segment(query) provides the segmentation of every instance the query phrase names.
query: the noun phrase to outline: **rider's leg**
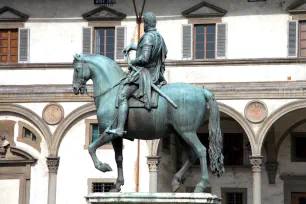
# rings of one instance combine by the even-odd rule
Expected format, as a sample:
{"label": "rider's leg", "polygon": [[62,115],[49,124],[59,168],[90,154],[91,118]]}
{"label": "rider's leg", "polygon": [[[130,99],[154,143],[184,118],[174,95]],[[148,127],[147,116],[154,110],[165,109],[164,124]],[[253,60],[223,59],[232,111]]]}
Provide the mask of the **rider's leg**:
{"label": "rider's leg", "polygon": [[124,127],[126,119],[127,119],[129,106],[128,105],[128,101],[129,99],[138,88],[138,86],[134,84],[128,84],[124,86],[119,96],[118,118],[118,124],[116,129],[109,130],[108,133],[110,133],[115,134],[119,136],[123,136],[124,132]]}

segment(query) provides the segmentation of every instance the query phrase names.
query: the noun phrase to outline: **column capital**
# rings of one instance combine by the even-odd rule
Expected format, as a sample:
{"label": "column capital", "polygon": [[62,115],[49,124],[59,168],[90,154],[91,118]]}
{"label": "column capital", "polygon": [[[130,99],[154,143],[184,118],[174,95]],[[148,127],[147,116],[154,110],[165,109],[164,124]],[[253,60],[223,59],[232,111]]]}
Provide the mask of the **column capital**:
{"label": "column capital", "polygon": [[263,157],[261,156],[250,156],[250,162],[252,165],[252,171],[255,172],[261,172],[261,168]]}
{"label": "column capital", "polygon": [[155,172],[158,170],[158,167],[161,157],[157,156],[147,156],[147,163],[149,167],[149,171],[152,172],[156,171]]}
{"label": "column capital", "polygon": [[46,157],[47,161],[48,169],[49,169],[49,173],[57,173],[60,159],[61,158],[53,155],[48,156],[50,157]]}

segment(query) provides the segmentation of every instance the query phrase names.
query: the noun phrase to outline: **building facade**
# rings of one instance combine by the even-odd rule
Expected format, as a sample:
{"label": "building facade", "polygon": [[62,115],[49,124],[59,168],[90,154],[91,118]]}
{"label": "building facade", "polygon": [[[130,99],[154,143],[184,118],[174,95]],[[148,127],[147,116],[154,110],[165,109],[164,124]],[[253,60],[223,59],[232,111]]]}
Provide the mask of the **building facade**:
{"label": "building facade", "polygon": [[[181,0],[157,1],[146,1],[144,11],[153,11],[157,17],[157,28],[164,38],[168,48],[165,77],[169,83],[185,82],[210,89],[215,95],[219,104],[225,161],[225,174],[219,178],[211,174],[209,186],[206,190],[222,198],[224,204],[259,204],[263,203],[280,204],[300,204],[306,202],[306,151],[306,126],[305,122],[306,106],[305,94],[306,60],[306,5],[304,1],[290,0],[286,1],[274,0],[259,1],[237,0],[221,1]],[[0,150],[0,200],[7,204],[53,204],[86,203],[84,196],[92,192],[107,191],[117,178],[116,164],[111,143],[97,150],[98,158],[113,167],[114,171],[105,173],[96,170],[88,153],[88,145],[99,136],[93,99],[86,95],[75,96],[72,91],[73,57],[74,53],[101,54],[115,60],[124,70],[128,67],[120,51],[128,44],[136,44],[143,33],[143,24],[137,25],[132,1],[117,0],[116,5],[105,7],[90,1],[73,0],[59,1],[15,1],[1,0],[0,5]],[[170,192],[172,178],[185,162],[186,154],[175,139],[175,134],[166,139],[150,141],[124,141],[123,148],[125,184],[121,189],[125,192]],[[191,192],[199,179],[200,169],[197,161],[186,173],[180,192]],[[204,145],[208,144],[207,118],[198,132],[199,138]],[[136,0],[138,11],[143,3]],[[89,84],[89,95],[92,90]]]}

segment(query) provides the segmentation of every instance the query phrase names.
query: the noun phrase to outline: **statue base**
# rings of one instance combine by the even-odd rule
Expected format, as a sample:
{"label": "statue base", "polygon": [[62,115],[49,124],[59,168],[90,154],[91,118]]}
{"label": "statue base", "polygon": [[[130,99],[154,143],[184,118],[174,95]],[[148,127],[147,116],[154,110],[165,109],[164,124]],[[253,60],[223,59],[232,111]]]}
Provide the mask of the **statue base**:
{"label": "statue base", "polygon": [[86,196],[86,201],[90,203],[99,204],[106,204],[110,203],[115,204],[113,203],[119,204],[117,203],[124,204],[130,203],[153,204],[172,204],[176,203],[187,204],[193,203],[204,204],[221,204],[221,199],[216,196],[209,193],[135,193],[131,193],[124,192],[120,193],[92,193]]}

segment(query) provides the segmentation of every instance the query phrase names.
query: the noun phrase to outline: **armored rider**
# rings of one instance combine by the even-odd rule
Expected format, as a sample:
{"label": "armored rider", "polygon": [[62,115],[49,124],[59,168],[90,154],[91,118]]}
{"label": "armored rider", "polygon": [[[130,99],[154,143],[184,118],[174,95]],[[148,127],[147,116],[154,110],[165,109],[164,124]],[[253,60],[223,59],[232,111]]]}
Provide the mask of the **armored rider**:
{"label": "armored rider", "polygon": [[166,84],[166,81],[163,75],[165,68],[165,60],[167,56],[167,48],[163,38],[160,34],[156,29],[156,18],[155,14],[151,12],[144,13],[144,31],[145,33],[139,41],[138,46],[132,44],[126,47],[123,51],[124,55],[125,54],[132,50],[136,50],[136,59],[131,61],[131,64],[139,69],[139,71],[130,70],[128,77],[124,80],[121,92],[119,92],[118,101],[119,106],[118,109],[118,124],[116,129],[109,130],[106,132],[110,133],[115,134],[119,136],[123,136],[124,132],[124,127],[126,119],[127,119],[129,106],[128,105],[128,101],[133,94],[141,101],[145,104],[145,108],[149,110],[151,109],[151,83],[156,85],[161,84]]}

